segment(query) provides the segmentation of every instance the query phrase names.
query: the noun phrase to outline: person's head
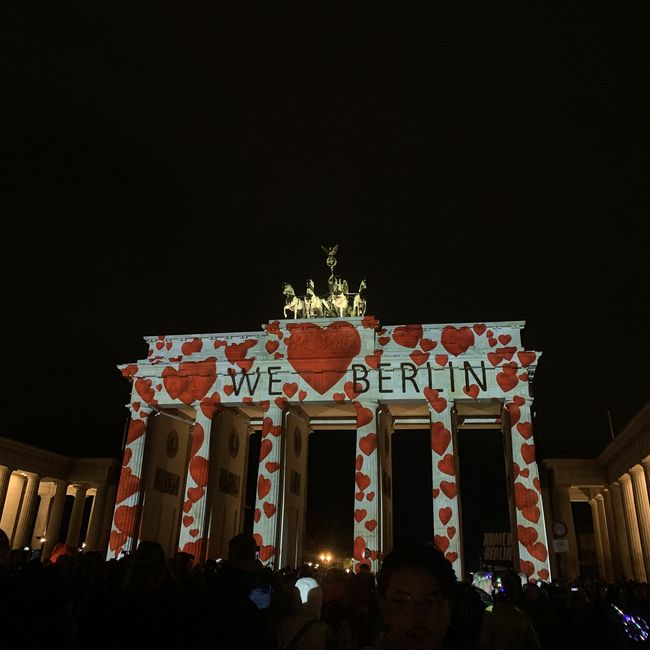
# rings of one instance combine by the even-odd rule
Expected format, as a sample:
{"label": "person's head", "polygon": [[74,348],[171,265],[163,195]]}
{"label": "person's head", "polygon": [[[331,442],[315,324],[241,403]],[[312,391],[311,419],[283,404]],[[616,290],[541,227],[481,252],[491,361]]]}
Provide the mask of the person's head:
{"label": "person's head", "polygon": [[514,603],[521,597],[522,591],[522,587],[519,575],[512,570],[507,570],[501,578],[501,582],[502,588],[497,595],[499,600],[503,602]]}
{"label": "person's head", "polygon": [[484,571],[478,571],[473,574],[472,585],[490,595],[493,593],[493,577],[491,573]]}
{"label": "person's head", "polygon": [[452,597],[456,584],[456,577],[451,564],[438,549],[432,546],[413,543],[408,543],[397,548],[386,556],[378,576],[378,587],[380,607],[391,647],[398,648],[426,649],[438,647],[444,638],[451,619]]}
{"label": "person's head", "polygon": [[249,534],[242,533],[235,536],[230,540],[228,548],[228,561],[237,568],[246,571],[253,571],[256,565],[256,554],[257,546],[255,538]]}
{"label": "person's head", "polygon": [[323,600],[323,592],[322,588],[314,578],[309,577],[305,577],[297,580],[295,585],[300,594],[301,605],[300,614],[316,618],[320,618]]}

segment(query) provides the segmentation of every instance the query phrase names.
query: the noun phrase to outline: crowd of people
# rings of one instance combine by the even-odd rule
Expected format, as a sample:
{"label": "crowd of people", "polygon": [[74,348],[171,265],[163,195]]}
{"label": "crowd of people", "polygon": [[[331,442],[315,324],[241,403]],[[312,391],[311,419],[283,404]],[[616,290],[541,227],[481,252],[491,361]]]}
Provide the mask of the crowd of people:
{"label": "crowd of people", "polygon": [[636,648],[647,644],[645,621],[650,620],[650,601],[647,584],[579,581],[569,586],[557,583],[524,584],[513,570],[499,575],[483,572],[474,573],[473,583],[458,582],[451,565],[435,547],[411,542],[400,545],[385,557],[377,577],[363,564],[356,573],[330,567],[272,570],[258,562],[254,537],[243,533],[231,539],[227,560],[194,565],[192,556],[181,552],[169,561],[159,543],[142,541],[134,553],[106,562],[98,552],[81,553],[62,544],[57,546],[47,562],[31,559],[27,551],[9,550],[8,538],[0,530],[0,628],[5,638],[19,638],[22,647],[80,649],[99,647],[239,649],[290,650],[436,650],[502,650],[528,649],[559,650]]}

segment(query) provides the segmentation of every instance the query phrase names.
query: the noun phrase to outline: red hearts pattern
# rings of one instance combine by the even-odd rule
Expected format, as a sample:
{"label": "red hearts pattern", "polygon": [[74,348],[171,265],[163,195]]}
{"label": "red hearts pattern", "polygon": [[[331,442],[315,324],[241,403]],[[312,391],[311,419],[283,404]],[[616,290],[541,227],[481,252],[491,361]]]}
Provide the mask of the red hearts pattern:
{"label": "red hearts pattern", "polygon": [[375,450],[377,445],[377,438],[375,433],[371,432],[365,436],[359,438],[359,448],[366,456],[370,456]]}
{"label": "red hearts pattern", "polygon": [[436,421],[431,424],[431,447],[434,452],[440,456],[445,452],[451,442],[452,438],[451,434],[448,429],[445,428],[443,422]]}
{"label": "red hearts pattern", "polygon": [[423,335],[423,330],[421,325],[406,325],[397,327],[393,332],[393,339],[399,346],[410,348],[415,348]]}
{"label": "red hearts pattern", "polygon": [[452,355],[457,356],[466,352],[470,347],[474,345],[474,335],[472,331],[469,327],[465,327],[457,328],[451,325],[445,327],[442,332],[441,338],[441,342],[444,348]]}
{"label": "red hearts pattern", "polygon": [[439,392],[435,389],[424,387],[423,393],[425,397],[435,412],[442,413],[447,407],[447,402],[445,398],[439,396]]}

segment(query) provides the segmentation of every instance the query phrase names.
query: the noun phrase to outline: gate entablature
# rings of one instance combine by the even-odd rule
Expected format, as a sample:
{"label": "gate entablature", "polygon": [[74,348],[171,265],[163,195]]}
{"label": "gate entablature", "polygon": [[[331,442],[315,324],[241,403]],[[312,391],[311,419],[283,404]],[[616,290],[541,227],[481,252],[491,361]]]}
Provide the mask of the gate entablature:
{"label": "gate entablature", "polygon": [[[262,430],[264,456],[260,461],[255,533],[267,559],[282,556],[283,534],[275,513],[282,511],[283,477],[279,440],[287,425],[286,413],[293,404],[353,404],[357,421],[357,455],[355,505],[355,558],[361,562],[375,562],[387,546],[383,517],[390,495],[384,465],[390,462],[386,452],[377,453],[381,437],[389,434],[378,405],[393,402],[426,402],[430,414],[433,478],[434,538],[461,576],[462,557],[452,409],[455,401],[501,400],[508,410],[512,429],[512,474],[521,567],[532,576],[548,580],[549,565],[530,411],[531,399],[529,387],[540,353],[521,348],[522,322],[399,325],[383,327],[373,316],[299,320],[272,320],[258,332],[146,337],[149,348],[146,359],[118,367],[132,382],[131,419],[122,477],[132,482],[141,475],[142,443],[150,410],[185,405],[197,409],[183,505],[184,514],[179,547],[204,557],[207,549],[209,519],[205,503],[211,459],[209,438],[213,415],[224,406],[258,406],[264,414]],[[111,549],[113,553],[135,540],[137,511],[118,511],[120,507],[137,508],[142,504],[134,491],[116,509]]]}

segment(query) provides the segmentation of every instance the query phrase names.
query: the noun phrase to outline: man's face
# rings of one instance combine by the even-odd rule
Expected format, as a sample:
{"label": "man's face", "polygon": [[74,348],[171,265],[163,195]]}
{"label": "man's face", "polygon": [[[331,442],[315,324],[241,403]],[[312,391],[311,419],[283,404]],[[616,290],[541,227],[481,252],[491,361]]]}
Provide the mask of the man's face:
{"label": "man's face", "polygon": [[427,650],[438,647],[445,635],[450,621],[450,607],[448,599],[441,593],[438,580],[424,569],[418,567],[395,569],[390,575],[385,595],[381,600],[381,606],[383,618],[388,627],[388,635],[391,649]]}

